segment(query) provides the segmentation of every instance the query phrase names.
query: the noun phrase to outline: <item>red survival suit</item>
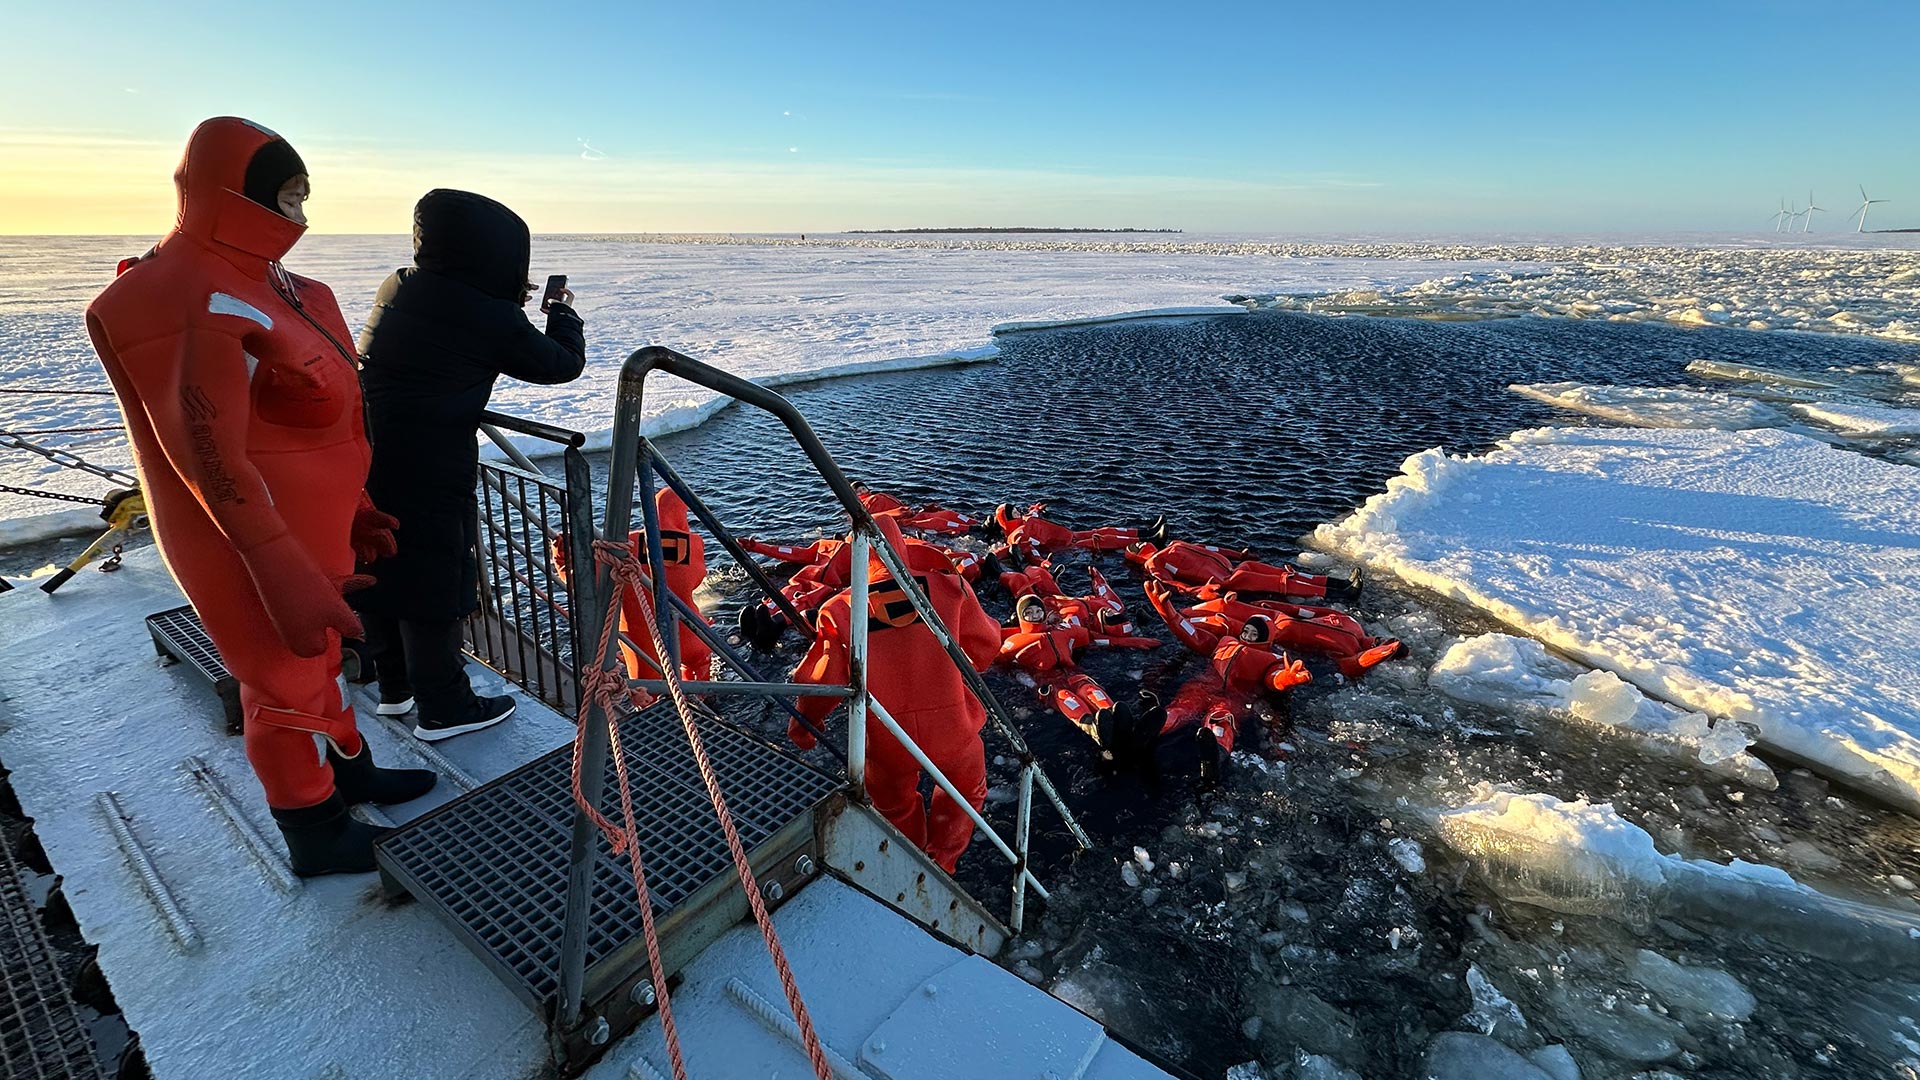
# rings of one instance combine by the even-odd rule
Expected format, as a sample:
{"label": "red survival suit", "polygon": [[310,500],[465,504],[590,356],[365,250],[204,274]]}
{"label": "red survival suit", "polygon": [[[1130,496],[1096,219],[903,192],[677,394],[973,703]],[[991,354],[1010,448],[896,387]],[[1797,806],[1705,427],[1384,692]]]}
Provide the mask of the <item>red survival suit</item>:
{"label": "red survival suit", "polygon": [[1077,669],[1077,655],[1092,646],[1148,650],[1164,644],[1156,639],[1119,636],[1097,636],[1085,626],[1064,624],[1049,612],[1042,596],[1023,598],[1016,608],[1018,625],[1002,629],[999,657],[1031,675],[1042,700],[1105,747],[1111,734],[1097,731],[1098,716],[1114,709],[1114,701],[1094,678]]}
{"label": "red survival suit", "polygon": [[[837,591],[851,585],[851,543],[845,539],[823,539],[808,545],[781,545],[746,538],[739,541],[745,550],[784,562],[802,565],[780,591],[802,614],[812,613]],[[901,535],[897,519],[876,516],[876,524],[893,526],[890,535],[896,536],[895,546],[906,558],[911,571],[957,573],[970,582],[980,574],[980,559],[971,552],[954,550]],[[771,599],[761,602],[770,626],[777,628],[785,625],[784,615]]]}
{"label": "red survival suit", "polygon": [[175,176],[179,197],[178,222],[149,255],[131,264],[87,309],[88,331],[121,405],[160,552],[241,688],[246,752],[273,808],[315,807],[335,792],[331,766],[317,754],[312,735],[323,735],[346,757],[362,748],[341,678],[340,637],[360,634],[359,623],[340,595],[354,569],[356,541],[365,546],[382,517],[363,498],[370,458],[351,334],[328,287],[285,272],[277,263],[306,229],[240,194],[254,153],[279,137],[244,120],[225,116],[197,127]]}
{"label": "red survival suit", "polygon": [[1128,621],[1126,604],[1096,567],[1088,566],[1087,571],[1093,592],[1085,596],[1069,596],[1059,585],[1046,562],[1041,561],[1017,570],[1001,569],[998,582],[1016,599],[1029,595],[1038,596],[1050,614],[1069,626],[1082,626],[1105,633],[1129,634],[1133,629]]}
{"label": "red survival suit", "polygon": [[[690,530],[687,507],[674,490],[664,486],[656,491],[655,504],[659,522],[668,591],[698,610],[694,595],[707,576],[703,537]],[[622,644],[622,653],[629,678],[660,678],[658,655],[652,643],[652,632],[639,597],[630,589],[622,595],[619,628],[640,650]],[[685,620],[678,621],[681,679],[706,680],[711,677],[711,649]],[[550,548],[557,572],[566,580],[571,572],[565,537],[560,537]],[[629,548],[638,559],[644,572],[651,574],[643,529],[629,533]]]}
{"label": "red survival suit", "polygon": [[1374,639],[1356,619],[1337,610],[1275,601],[1241,601],[1236,594],[1208,586],[1195,595],[1200,602],[1179,611],[1198,625],[1229,636],[1238,636],[1249,619],[1257,616],[1269,619],[1274,644],[1290,649],[1323,653],[1333,657],[1342,675],[1355,679],[1384,661],[1406,655],[1406,648],[1397,639]]}
{"label": "red survival suit", "polygon": [[943,535],[961,535],[976,527],[980,522],[956,512],[930,504],[918,510],[912,509],[895,497],[888,494],[857,486],[858,499],[873,517],[893,517],[903,528]]}
{"label": "red survival suit", "polygon": [[[821,607],[816,640],[793,674],[797,683],[844,685],[850,677],[849,648],[854,617],[868,619],[868,683],[873,696],[976,809],[984,805],[986,790],[985,754],[979,733],[986,721],[985,710],[917,612],[875,557],[866,613],[852,613],[850,591],[840,591]],[[973,822],[937,785],[928,804],[919,797],[920,766],[877,720],[868,719],[867,787],[874,807],[950,873],[972,838]],[[985,670],[995,660],[1000,644],[1000,626],[982,609],[969,584],[952,572],[914,570],[934,609],[977,670]],[[795,705],[817,725],[836,707],[837,699],[803,696]],[[789,725],[790,738],[803,747],[812,745],[813,736],[796,722]],[[897,525],[882,518],[880,529],[897,537]]]}
{"label": "red survival suit", "polygon": [[996,508],[995,519],[1005,536],[1008,547],[1028,562],[1032,562],[1049,553],[1070,548],[1100,551],[1120,550],[1141,540],[1139,529],[1109,527],[1090,530],[1074,530],[1038,516],[1047,504],[1037,502],[1024,515],[1013,511],[1009,505],[1003,504]]}
{"label": "red survival suit", "polygon": [[1279,566],[1237,558],[1232,550],[1175,540],[1161,549],[1146,541],[1126,547],[1126,558],[1144,569],[1150,576],[1188,593],[1210,584],[1232,591],[1314,599],[1326,598],[1329,593],[1351,595],[1357,584],[1303,572],[1290,565]]}
{"label": "red survival suit", "polygon": [[1198,654],[1210,657],[1214,678],[1190,680],[1168,705],[1162,734],[1195,725],[1212,732],[1222,751],[1232,751],[1239,712],[1261,693],[1282,693],[1312,680],[1303,663],[1263,643],[1249,642],[1186,618],[1173,606],[1170,589],[1163,582],[1149,581],[1144,587],[1150,602],[1166,621],[1176,640]]}

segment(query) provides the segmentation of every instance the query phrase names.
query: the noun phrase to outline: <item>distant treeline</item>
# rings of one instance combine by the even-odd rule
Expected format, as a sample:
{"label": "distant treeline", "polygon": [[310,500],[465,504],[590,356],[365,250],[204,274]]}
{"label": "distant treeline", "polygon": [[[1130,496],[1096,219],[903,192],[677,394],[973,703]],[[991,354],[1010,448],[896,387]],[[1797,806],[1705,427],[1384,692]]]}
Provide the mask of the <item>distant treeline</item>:
{"label": "distant treeline", "polygon": [[1001,233],[1056,233],[1079,234],[1095,233],[1106,234],[1134,234],[1141,233],[1176,234],[1184,231],[1179,229],[1126,228],[1065,228],[1043,227],[958,227],[954,228],[921,228],[849,230],[849,234],[978,234]]}

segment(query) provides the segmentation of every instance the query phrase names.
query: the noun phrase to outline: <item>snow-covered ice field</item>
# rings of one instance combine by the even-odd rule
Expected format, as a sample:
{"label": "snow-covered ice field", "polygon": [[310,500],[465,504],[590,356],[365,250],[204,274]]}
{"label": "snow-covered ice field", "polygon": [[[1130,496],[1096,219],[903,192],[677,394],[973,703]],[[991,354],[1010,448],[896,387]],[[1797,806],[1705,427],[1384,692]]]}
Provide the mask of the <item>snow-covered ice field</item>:
{"label": "snow-covered ice field", "polygon": [[1408,458],[1403,474],[1349,518],[1317,529],[1315,543],[1487,612],[1513,627],[1633,684],[1653,697],[1712,718],[1752,725],[1762,746],[1792,755],[1920,811],[1920,524],[1920,472],[1782,431],[1539,429],[1517,433],[1490,454],[1462,458],[1433,450]]}
{"label": "snow-covered ice field", "polygon": [[[751,378],[770,381],[990,358],[994,332],[1155,311],[1243,313],[1224,296],[1337,288],[1389,288],[1490,267],[1520,269],[1519,263],[1483,260],[1468,249],[1434,257],[1417,247],[1355,254],[1221,253],[1208,246],[1161,251],[1109,250],[1099,245],[943,246],[910,243],[650,241],[610,238],[536,238],[532,277],[566,272],[588,326],[589,366],[583,378],[565,386],[537,387],[502,382],[494,407],[600,436],[609,427],[618,366],[640,345],[664,344]],[[142,252],[149,242],[132,238],[5,238],[0,249],[0,386],[99,390],[107,385],[84,331],[84,306],[110,281],[117,259]],[[287,259],[288,267],[331,285],[356,332],[383,277],[411,260],[407,236],[316,236],[302,241]],[[0,428],[28,431],[116,424],[117,412],[111,397],[0,395]],[[0,544],[22,542],[53,527],[95,527],[92,511],[0,492]],[[0,483],[98,495],[102,485],[19,451],[0,451]],[[664,385],[649,409],[653,433],[694,426],[718,404],[709,393]],[[117,432],[44,438],[91,460],[125,466],[128,452]]]}

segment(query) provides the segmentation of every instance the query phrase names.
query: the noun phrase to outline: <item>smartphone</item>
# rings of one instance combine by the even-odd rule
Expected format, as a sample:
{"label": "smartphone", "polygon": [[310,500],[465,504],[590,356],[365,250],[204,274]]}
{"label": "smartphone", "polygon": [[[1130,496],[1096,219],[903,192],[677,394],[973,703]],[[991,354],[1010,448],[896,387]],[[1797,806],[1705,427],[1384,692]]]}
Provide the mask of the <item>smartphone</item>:
{"label": "smartphone", "polygon": [[542,313],[550,311],[552,303],[558,300],[567,287],[568,275],[550,275],[547,279],[541,302],[541,309]]}

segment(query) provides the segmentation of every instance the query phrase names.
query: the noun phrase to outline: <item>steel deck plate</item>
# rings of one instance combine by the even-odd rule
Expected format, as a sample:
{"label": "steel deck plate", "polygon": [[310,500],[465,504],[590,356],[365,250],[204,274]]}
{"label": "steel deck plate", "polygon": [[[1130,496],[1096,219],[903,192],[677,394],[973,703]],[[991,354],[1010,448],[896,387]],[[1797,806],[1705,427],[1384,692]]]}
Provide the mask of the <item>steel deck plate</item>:
{"label": "steel deck plate", "polygon": [[0,837],[0,1074],[12,1080],[96,1080],[102,1075],[94,1056],[93,1044],[77,1012],[4,835]]}
{"label": "steel deck plate", "polygon": [[[573,809],[570,784],[572,748],[566,745],[415,820],[378,843],[381,866],[422,902],[435,909],[517,995],[538,1010],[556,995]],[[733,873],[731,860],[679,718],[663,701],[623,720],[620,730],[630,775],[644,866],[658,919],[716,876]],[[700,730],[742,841],[750,851],[839,785],[839,780],[726,722],[707,721]],[[602,841],[595,868],[587,969],[641,933],[639,909],[625,855],[614,856]],[[601,811],[617,823],[621,819],[617,779],[610,760]],[[758,708],[759,699],[741,699],[735,708]]]}

